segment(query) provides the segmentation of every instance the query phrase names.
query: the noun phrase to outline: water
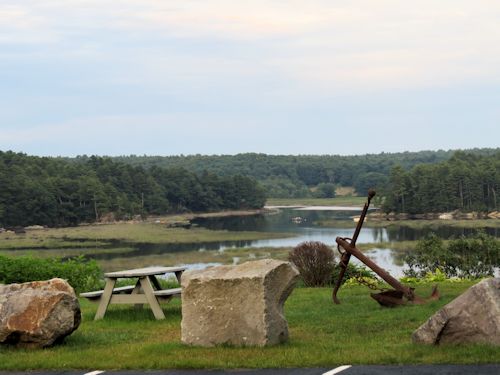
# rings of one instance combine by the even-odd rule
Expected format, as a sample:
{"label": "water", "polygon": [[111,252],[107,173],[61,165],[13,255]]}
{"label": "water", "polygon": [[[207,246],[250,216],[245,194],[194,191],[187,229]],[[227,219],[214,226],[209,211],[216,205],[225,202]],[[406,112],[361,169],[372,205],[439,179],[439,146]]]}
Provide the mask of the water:
{"label": "water", "polygon": [[[238,217],[240,216],[212,218],[198,218],[192,222],[207,229],[220,230],[274,232],[294,233],[295,237],[289,237],[250,241],[246,241],[246,247],[260,248],[265,247],[293,247],[304,241],[320,241],[336,248],[335,237],[352,237],[356,224],[352,218],[360,213],[358,208],[350,210],[346,208],[332,210],[325,208],[316,209],[312,208],[281,208],[277,214]],[[370,243],[382,243],[419,240],[432,232],[445,239],[476,233],[475,229],[442,225],[424,226],[420,229],[402,225],[394,225],[386,228],[370,227],[368,222],[363,228],[357,240],[357,244]],[[364,252],[367,256],[394,276],[402,277],[405,266],[403,260],[404,252],[398,251],[383,246]],[[321,227],[317,223],[327,219],[330,224],[338,220],[338,226],[328,227]],[[484,228],[487,234],[499,237],[498,228]],[[220,243],[219,251],[236,246],[234,244]],[[361,264],[357,259],[351,258],[354,263]]]}
{"label": "water", "polygon": [[[334,244],[336,236],[345,237],[352,237],[356,224],[352,219],[360,213],[356,210],[350,211],[346,210],[338,211],[312,210],[312,208],[306,210],[296,209],[280,209],[279,213],[268,215],[218,217],[212,218],[197,218],[192,222],[208,229],[219,230],[242,231],[279,232],[295,233],[299,236],[293,239],[286,238],[278,239],[253,241],[251,246],[289,246],[299,238],[299,242],[310,240],[322,241],[328,244]],[[432,232],[444,239],[463,235],[467,236],[473,234],[478,230],[471,228],[460,227],[445,225],[430,225],[419,228],[410,227],[402,224],[394,225],[385,228],[371,227],[369,220],[364,226],[358,238],[358,243],[374,243],[389,242],[412,241],[421,239]],[[496,237],[500,237],[500,228],[484,227],[484,231],[488,234]],[[321,221],[338,222],[339,226],[322,227],[316,224]],[[301,222],[295,222],[291,219],[301,217]]]}
{"label": "water", "polygon": [[[293,247],[304,241],[320,241],[336,248],[335,237],[352,237],[356,224],[352,217],[360,214],[358,209],[354,210],[340,209],[335,210],[319,209],[281,209],[275,214],[203,218],[194,219],[192,223],[213,230],[270,232],[288,234],[280,238],[245,241],[221,241],[198,243],[174,243],[170,244],[128,243],[112,240],[104,247],[107,251],[88,254],[87,256],[98,260],[106,271],[154,265],[185,263],[191,268],[197,269],[212,265],[222,264],[220,255],[229,249],[252,248],[261,249],[266,248],[259,256],[267,256],[267,248],[287,248]],[[371,259],[396,277],[402,276],[404,267],[403,259],[405,252],[387,248],[387,243],[409,240],[418,240],[432,232],[445,239],[455,236],[474,234],[474,229],[455,227],[444,225],[425,226],[417,229],[399,224],[385,228],[371,227],[369,220],[364,226],[358,238],[357,244],[369,243],[380,245],[364,253]],[[234,254],[232,260],[233,264],[257,257],[247,250],[241,257]],[[498,237],[499,228],[484,228],[488,234]],[[328,221],[329,227],[317,225],[322,221]],[[231,257],[226,255],[224,263],[231,262]],[[352,257],[352,263],[361,263]],[[127,251],[120,250],[127,247]]]}

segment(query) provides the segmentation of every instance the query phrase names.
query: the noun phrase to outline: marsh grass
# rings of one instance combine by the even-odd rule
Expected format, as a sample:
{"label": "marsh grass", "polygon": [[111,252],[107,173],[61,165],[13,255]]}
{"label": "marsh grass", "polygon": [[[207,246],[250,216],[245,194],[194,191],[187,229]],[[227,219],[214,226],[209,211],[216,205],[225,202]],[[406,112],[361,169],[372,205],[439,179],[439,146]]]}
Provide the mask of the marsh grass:
{"label": "marsh grass", "polygon": [[136,268],[154,265],[175,265],[205,263],[216,263],[225,264],[242,263],[247,261],[266,258],[281,259],[287,259],[289,248],[284,247],[282,248],[232,248],[221,251],[187,251],[171,253],[166,252],[159,254],[142,255],[139,257],[118,256],[108,260],[104,259],[99,259],[98,264],[106,271]]}
{"label": "marsh grass", "polygon": [[297,205],[312,206],[363,206],[366,201],[366,197],[348,196],[340,196],[333,198],[271,198],[266,201],[266,206],[295,206]]}
{"label": "marsh grass", "polygon": [[74,249],[36,250],[6,250],[0,251],[0,255],[11,256],[25,256],[27,255],[39,258],[74,257],[84,254],[90,257],[98,255],[98,263],[104,272],[143,267],[155,265],[162,266],[162,265],[169,266],[185,264],[210,263],[230,264],[266,258],[281,259],[286,261],[290,247],[234,248],[227,248],[222,251],[213,250],[201,251],[163,252],[156,254],[143,254],[139,256],[129,256],[135,249],[118,247],[113,249]]}
{"label": "marsh grass", "polygon": [[[264,257],[282,257],[283,249],[245,249],[227,248],[222,251],[213,250],[199,251],[192,251],[188,250],[176,251],[176,245],[188,243],[201,247],[211,243],[217,244],[227,241],[232,242],[289,237],[294,235],[290,233],[273,233],[267,232],[211,230],[195,227],[189,229],[177,228],[170,228],[163,224],[157,224],[153,222],[143,222],[139,223],[122,223],[80,226],[78,227],[29,230],[24,234],[0,233],[0,254],[8,256],[18,256],[29,255],[34,257],[47,258],[55,257],[60,258],[74,257],[82,255],[97,259],[98,263],[105,272],[126,269],[155,265],[172,265],[198,263],[215,263],[230,264],[239,259],[244,260],[258,259]],[[158,248],[151,251],[138,251],[143,245],[152,245]],[[165,251],[162,245],[169,245],[171,250]]]}
{"label": "marsh grass", "polygon": [[25,234],[0,233],[0,249],[4,250],[27,249],[44,249],[99,248],[109,246],[109,241],[118,241],[131,244],[138,243],[161,244],[209,242],[254,240],[261,239],[282,238],[291,235],[289,234],[267,232],[211,230],[200,228],[185,229],[181,228],[169,228],[164,225],[151,223],[116,223],[114,224],[96,225],[62,228],[55,228],[39,230],[30,230]]}
{"label": "marsh grass", "polygon": [[[436,230],[441,227],[452,227],[473,229],[496,228],[500,228],[500,220],[496,219],[482,219],[460,220],[426,220],[422,219],[408,220],[384,220],[377,218],[370,218],[369,215],[363,226],[371,228],[407,227],[413,229],[435,228]],[[356,224],[354,221],[330,219],[332,220],[318,220],[313,223],[316,225],[326,227],[330,227],[355,228]]]}
{"label": "marsh grass", "polygon": [[[439,308],[457,296],[473,283],[469,282],[440,284],[442,300],[422,306],[410,306],[394,309],[382,309],[369,296],[369,290],[360,286],[343,287],[338,295],[343,304],[334,306],[331,301],[331,288],[296,288],[285,305],[285,314],[289,322],[290,340],[287,344],[264,348],[252,347],[247,348],[220,346],[213,348],[201,348],[186,346],[180,342],[181,307],[179,299],[164,307],[166,321],[156,321],[148,308],[138,311],[131,306],[111,306],[104,319],[100,321],[93,321],[96,305],[82,300],[83,322],[79,329],[65,340],[62,345],[42,350],[22,350],[4,347],[0,348],[0,369],[6,370],[51,369],[149,369],[172,368],[258,368],[281,367],[328,367],[343,364],[378,364],[499,363],[500,353],[497,347],[485,345],[437,346],[414,345],[410,338],[412,332]],[[431,285],[425,284],[417,287],[417,292],[424,296],[430,293]]]}

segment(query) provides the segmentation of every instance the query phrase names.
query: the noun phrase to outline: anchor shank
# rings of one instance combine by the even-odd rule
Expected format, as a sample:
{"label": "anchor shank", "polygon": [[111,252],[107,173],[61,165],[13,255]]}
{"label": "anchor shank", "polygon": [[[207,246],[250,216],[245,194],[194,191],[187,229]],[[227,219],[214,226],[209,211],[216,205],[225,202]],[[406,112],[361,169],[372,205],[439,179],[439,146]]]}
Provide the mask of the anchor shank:
{"label": "anchor shank", "polygon": [[359,235],[365,219],[372,198],[375,194],[375,192],[370,190],[367,201],[364,206],[353,235],[351,243],[354,247],[355,246],[357,239]]}
{"label": "anchor shank", "polygon": [[341,256],[340,267],[341,267],[336,284],[332,293],[332,298],[335,304],[340,304],[340,300],[337,297],[337,293],[342,283],[351,255],[350,253],[346,252]]}
{"label": "anchor shank", "polygon": [[[340,269],[339,275],[332,293],[332,298],[335,304],[340,304],[340,301],[337,296],[337,293],[341,286],[350,258],[350,253],[343,253],[340,263],[341,271]],[[368,192],[368,196],[367,201],[364,206],[356,227],[354,234],[351,240],[351,245],[355,246],[358,237],[360,232],[368,210],[371,200],[376,194],[374,190],[370,189]]]}
{"label": "anchor shank", "polygon": [[415,297],[413,290],[407,287],[406,287],[393,277],[386,271],[366,256],[357,248],[346,241],[342,238],[338,237],[336,239],[337,244],[339,245],[348,253],[355,256],[357,258],[395,289],[404,293],[404,295],[408,300],[412,301]]}

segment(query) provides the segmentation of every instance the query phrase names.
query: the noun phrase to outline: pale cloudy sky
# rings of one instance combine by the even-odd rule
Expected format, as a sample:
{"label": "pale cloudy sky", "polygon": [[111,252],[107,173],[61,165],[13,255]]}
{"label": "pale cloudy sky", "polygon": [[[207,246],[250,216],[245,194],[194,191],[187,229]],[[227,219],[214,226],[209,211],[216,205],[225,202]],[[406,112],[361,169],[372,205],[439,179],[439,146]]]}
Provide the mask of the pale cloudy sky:
{"label": "pale cloudy sky", "polygon": [[182,154],[232,154],[242,152],[261,152],[275,154],[344,154],[483,147],[500,147],[500,0],[428,0],[414,1],[388,0],[259,0],[245,1],[221,0],[0,0],[0,150],[15,150],[37,155],[68,155],[89,154],[112,155],[135,154],[161,155]]}

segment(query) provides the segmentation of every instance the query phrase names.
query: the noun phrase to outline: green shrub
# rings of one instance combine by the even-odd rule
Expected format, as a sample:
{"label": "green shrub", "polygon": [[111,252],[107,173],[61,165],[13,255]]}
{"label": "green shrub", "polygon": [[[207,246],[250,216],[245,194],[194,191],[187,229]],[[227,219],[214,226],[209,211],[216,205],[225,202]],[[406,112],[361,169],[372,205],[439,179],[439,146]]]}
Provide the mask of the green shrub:
{"label": "green shrub", "polygon": [[[376,279],[375,274],[370,270],[365,267],[360,265],[356,265],[349,263],[344,275],[342,282],[342,284],[351,279],[356,279],[359,277],[366,279]],[[331,285],[335,285],[339,276],[341,269],[340,265],[336,264],[333,269],[331,275]]]}
{"label": "green shrub", "polygon": [[433,272],[427,272],[424,277],[415,277],[405,276],[400,278],[400,282],[408,284],[423,284],[427,283],[446,282],[460,282],[464,280],[457,277],[450,277],[452,278],[447,277],[445,273],[438,268]]}
{"label": "green shrub", "polygon": [[464,278],[477,278],[489,276],[493,276],[495,268],[500,266],[500,241],[494,237],[488,235],[483,232],[479,232],[470,237],[461,236],[460,238],[450,240],[447,245],[433,233],[417,243],[416,249],[405,257],[405,261],[408,265],[410,269],[404,271],[405,275],[412,277],[424,277],[429,273],[434,273],[438,270],[446,275],[447,278],[455,277]]}
{"label": "green shrub", "polygon": [[314,241],[301,243],[289,252],[289,261],[295,265],[299,271],[305,286],[312,287],[318,287],[327,285],[330,283],[332,270],[335,265],[335,258],[332,249],[322,242]]}
{"label": "green shrub", "polygon": [[30,256],[16,257],[10,257],[0,256],[0,283],[20,283],[39,280],[46,280],[57,277],[67,280],[77,293],[99,288],[99,283],[102,276],[102,272],[97,264],[95,260],[85,260],[82,256],[68,260],[64,260],[57,258],[43,259]]}

